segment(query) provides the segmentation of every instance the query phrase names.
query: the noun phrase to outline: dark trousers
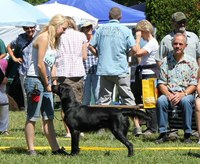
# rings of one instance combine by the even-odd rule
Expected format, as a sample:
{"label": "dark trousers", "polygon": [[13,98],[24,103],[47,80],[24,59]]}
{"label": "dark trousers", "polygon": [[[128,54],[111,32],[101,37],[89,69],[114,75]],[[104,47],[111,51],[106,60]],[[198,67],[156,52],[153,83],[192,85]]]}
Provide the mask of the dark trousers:
{"label": "dark trousers", "polygon": [[17,104],[19,108],[24,107],[24,98],[21,85],[19,75],[16,75],[13,80],[11,84],[10,85],[9,87],[8,85],[8,95],[10,96],[14,99]]}

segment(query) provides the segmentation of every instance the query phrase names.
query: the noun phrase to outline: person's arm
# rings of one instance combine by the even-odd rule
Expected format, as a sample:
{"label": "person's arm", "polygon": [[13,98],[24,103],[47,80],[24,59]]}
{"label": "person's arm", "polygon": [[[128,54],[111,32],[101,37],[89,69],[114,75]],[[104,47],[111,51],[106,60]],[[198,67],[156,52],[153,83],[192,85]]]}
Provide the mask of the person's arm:
{"label": "person's arm", "polygon": [[162,94],[163,94],[168,97],[169,101],[171,98],[173,93],[169,91],[168,87],[164,84],[160,84],[159,83],[158,88]]}
{"label": "person's arm", "polygon": [[11,43],[7,45],[7,50],[13,61],[17,63],[22,64],[23,60],[22,58],[16,58],[13,51],[11,44]]}
{"label": "person's arm", "polygon": [[2,59],[6,57],[6,53],[2,54],[0,54],[0,59]]}
{"label": "person's arm", "polygon": [[136,36],[136,41],[135,39],[136,43],[135,47],[135,51],[136,53],[139,49],[140,51],[141,46],[140,48],[141,35],[141,31],[137,31],[136,34],[135,38]]}
{"label": "person's arm", "polygon": [[55,63],[52,68],[51,76],[52,78],[52,83],[53,85],[57,85],[56,74],[57,69],[55,65]]}
{"label": "person's arm", "polygon": [[97,57],[98,57],[98,54],[96,48],[89,44],[88,49],[90,50],[88,51],[92,51],[90,52]]}
{"label": "person's arm", "polygon": [[166,61],[161,65],[160,69],[158,81],[158,88],[160,92],[166,96],[168,96],[166,97],[170,100],[172,99],[174,95],[173,93],[168,86],[168,76],[169,76],[168,72],[168,68],[167,61]]}
{"label": "person's arm", "polygon": [[196,86],[192,85],[190,86],[188,86],[185,91],[179,92],[173,92],[174,96],[171,100],[171,102],[175,105],[177,105],[182,99],[184,97],[195,92],[196,88]]}
{"label": "person's arm", "polygon": [[166,95],[166,96],[170,102],[174,105],[177,105],[184,96],[185,95],[181,92],[174,92],[170,91],[168,87],[165,85],[164,84],[160,84],[158,87],[159,89],[162,94]]}
{"label": "person's arm", "polygon": [[184,96],[191,94],[192,94],[196,91],[197,87],[198,86],[192,85],[188,86],[185,90],[186,91],[183,91]]}
{"label": "person's arm", "polygon": [[1,59],[5,58],[7,54],[5,53],[7,53],[5,44],[4,44],[3,40],[0,39],[0,59]]}
{"label": "person's arm", "polygon": [[129,52],[129,56],[136,56],[137,51],[141,48],[140,45],[141,35],[141,31],[137,31],[136,34],[135,38],[136,37],[135,41],[135,45],[131,47],[130,51]]}
{"label": "person's arm", "polygon": [[51,90],[51,85],[49,84],[47,75],[46,71],[46,67],[44,62],[44,58],[47,50],[48,48],[48,37],[44,36],[39,36],[35,42],[34,45],[38,50],[38,67],[39,71],[43,84],[46,89],[46,90],[50,92]]}
{"label": "person's arm", "polygon": [[197,59],[198,66],[200,66],[200,57],[198,58]]}
{"label": "person's arm", "polygon": [[85,43],[87,42],[83,43],[82,50],[82,56],[83,60],[86,60],[87,58],[87,43]]}
{"label": "person's arm", "polygon": [[200,38],[198,37],[197,36],[196,47],[196,53],[198,66],[200,66]]}
{"label": "person's arm", "polygon": [[1,85],[6,85],[8,82],[8,78],[6,77],[4,77],[1,83]]}
{"label": "person's arm", "polygon": [[[136,55],[138,57],[142,57],[149,54],[152,50],[153,49],[152,44],[153,43],[147,42],[143,47],[143,48],[140,47],[141,35],[141,31],[137,31],[136,34],[136,44],[137,48]],[[149,35],[152,37],[153,37],[150,33]],[[138,43],[138,47],[137,45]]]}
{"label": "person's arm", "polygon": [[141,57],[149,54],[148,51],[142,48],[140,49],[136,52],[136,56],[139,57]]}
{"label": "person's arm", "polygon": [[198,81],[197,88],[197,93],[199,97],[200,95],[200,68],[198,71],[198,76],[197,77]]}
{"label": "person's arm", "polygon": [[198,79],[197,92],[199,98],[200,96],[200,79]]}

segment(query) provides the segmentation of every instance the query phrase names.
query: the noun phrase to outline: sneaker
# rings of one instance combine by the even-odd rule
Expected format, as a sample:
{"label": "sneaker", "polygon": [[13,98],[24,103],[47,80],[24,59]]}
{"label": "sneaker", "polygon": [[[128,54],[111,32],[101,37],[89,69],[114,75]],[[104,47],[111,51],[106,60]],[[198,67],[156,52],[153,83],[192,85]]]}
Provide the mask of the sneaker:
{"label": "sneaker", "polygon": [[192,136],[194,136],[198,138],[199,138],[199,134],[198,131],[193,131],[192,134]]}
{"label": "sneaker", "polygon": [[28,153],[28,155],[32,156],[36,156],[37,154],[38,153],[34,150],[29,150]]}
{"label": "sneaker", "polygon": [[198,142],[197,144],[200,144],[200,138]]}
{"label": "sneaker", "polygon": [[184,138],[183,142],[187,144],[190,143],[192,143],[192,140],[190,138],[191,134],[190,133],[186,133],[184,134]]}
{"label": "sneaker", "polygon": [[7,130],[5,131],[0,132],[0,135],[9,135],[9,132]]}
{"label": "sneaker", "polygon": [[168,134],[169,141],[170,140],[177,140],[179,138],[178,131],[170,131]]}
{"label": "sneaker", "polygon": [[164,142],[168,141],[167,134],[168,133],[160,133],[160,136],[156,139],[155,143],[158,144],[164,143]]}
{"label": "sneaker", "polygon": [[137,137],[141,135],[142,133],[141,127],[136,127],[135,129],[134,127],[133,134],[133,135]]}
{"label": "sneaker", "polygon": [[184,139],[183,143],[188,144],[192,143],[192,140],[189,138],[185,139]]}
{"label": "sneaker", "polygon": [[55,155],[69,155],[65,150],[65,148],[63,147],[55,151],[52,151],[52,154]]}
{"label": "sneaker", "polygon": [[71,134],[69,133],[68,133],[63,137],[66,138],[71,138]]}

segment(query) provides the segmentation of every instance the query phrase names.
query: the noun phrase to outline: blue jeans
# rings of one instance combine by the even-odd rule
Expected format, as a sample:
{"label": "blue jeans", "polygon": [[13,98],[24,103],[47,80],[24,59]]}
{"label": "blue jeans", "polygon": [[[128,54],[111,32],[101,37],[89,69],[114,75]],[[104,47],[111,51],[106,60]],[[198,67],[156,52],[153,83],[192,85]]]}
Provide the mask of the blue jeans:
{"label": "blue jeans", "polygon": [[[27,96],[27,120],[36,122],[42,115],[43,120],[50,120],[54,119],[54,111],[53,100],[53,96],[52,92],[47,92],[43,86],[43,85],[39,78],[36,78],[26,77],[24,82],[24,86]],[[33,102],[32,99],[31,94],[34,89],[35,85],[36,84],[37,84],[40,91],[40,101],[38,102]]]}
{"label": "blue jeans", "polygon": [[[170,102],[166,96],[165,95],[161,95],[158,99],[157,104],[157,118],[159,130],[160,133],[163,133],[168,131],[168,111],[173,109],[172,108]],[[194,109],[193,108],[195,101],[194,101],[195,99],[193,95],[188,95],[184,97],[183,97],[181,101],[179,102],[178,106],[181,108],[183,117],[183,124],[184,132],[187,133],[192,133],[192,114]]]}
{"label": "blue jeans", "polygon": [[87,74],[85,77],[84,84],[83,99],[83,105],[90,105],[92,96],[93,96],[94,100],[94,104],[96,104],[98,100],[99,96],[99,82],[100,76],[99,76],[95,74]]}

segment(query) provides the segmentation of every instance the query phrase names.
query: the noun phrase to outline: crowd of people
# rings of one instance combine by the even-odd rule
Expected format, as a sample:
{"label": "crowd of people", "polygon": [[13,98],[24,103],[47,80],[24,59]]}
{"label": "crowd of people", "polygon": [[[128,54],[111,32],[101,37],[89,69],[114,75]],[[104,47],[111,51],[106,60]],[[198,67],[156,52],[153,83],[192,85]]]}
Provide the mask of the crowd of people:
{"label": "crowd of people", "polygon": [[[53,84],[67,83],[72,86],[74,92],[77,100],[80,104],[87,105],[93,104],[108,105],[113,103],[113,98],[114,90],[117,90],[120,104],[132,106],[137,105],[141,106],[152,119],[146,122],[145,129],[143,130],[142,121],[137,118],[132,118],[134,126],[133,134],[136,136],[145,135],[150,135],[159,132],[160,136],[156,139],[156,143],[163,143],[169,139],[170,131],[168,124],[168,112],[173,110],[174,106],[178,106],[182,109],[183,117],[184,143],[191,143],[192,127],[192,113],[196,110],[197,131],[200,138],[200,100],[199,96],[200,92],[199,70],[200,58],[200,43],[197,35],[186,30],[187,19],[184,13],[178,11],[172,15],[172,32],[164,37],[159,44],[156,39],[153,25],[148,20],[143,20],[137,23],[134,36],[132,30],[119,23],[123,15],[119,7],[113,7],[109,12],[109,22],[99,27],[95,30],[93,24],[88,21],[82,22],[78,27],[72,18],[61,15],[55,15],[50,21],[48,25],[38,32],[35,26],[23,27],[25,33],[21,34],[6,47],[3,41],[0,41],[0,133],[9,135],[9,104],[8,97],[6,93],[6,84],[8,81],[6,74],[8,63],[5,58],[7,53],[14,62],[19,64],[18,71],[16,77],[19,78],[24,99],[24,107],[26,112],[25,135],[29,155],[38,155],[34,148],[35,130],[35,125],[38,119],[42,118],[44,133],[48,141],[54,155],[67,155],[66,151],[60,147],[57,141],[53,122],[54,114],[53,94],[51,88]],[[143,98],[143,80],[153,79],[157,81],[157,87],[160,92],[157,102],[150,108],[145,108]],[[129,56],[137,59],[137,64],[136,71],[131,73],[135,75],[135,82],[131,84],[130,80],[130,70],[128,60]],[[66,133],[66,137],[70,137],[70,131],[65,123]],[[18,49],[19,56],[16,56],[14,49]],[[61,113],[62,119],[64,115],[61,109]]]}

